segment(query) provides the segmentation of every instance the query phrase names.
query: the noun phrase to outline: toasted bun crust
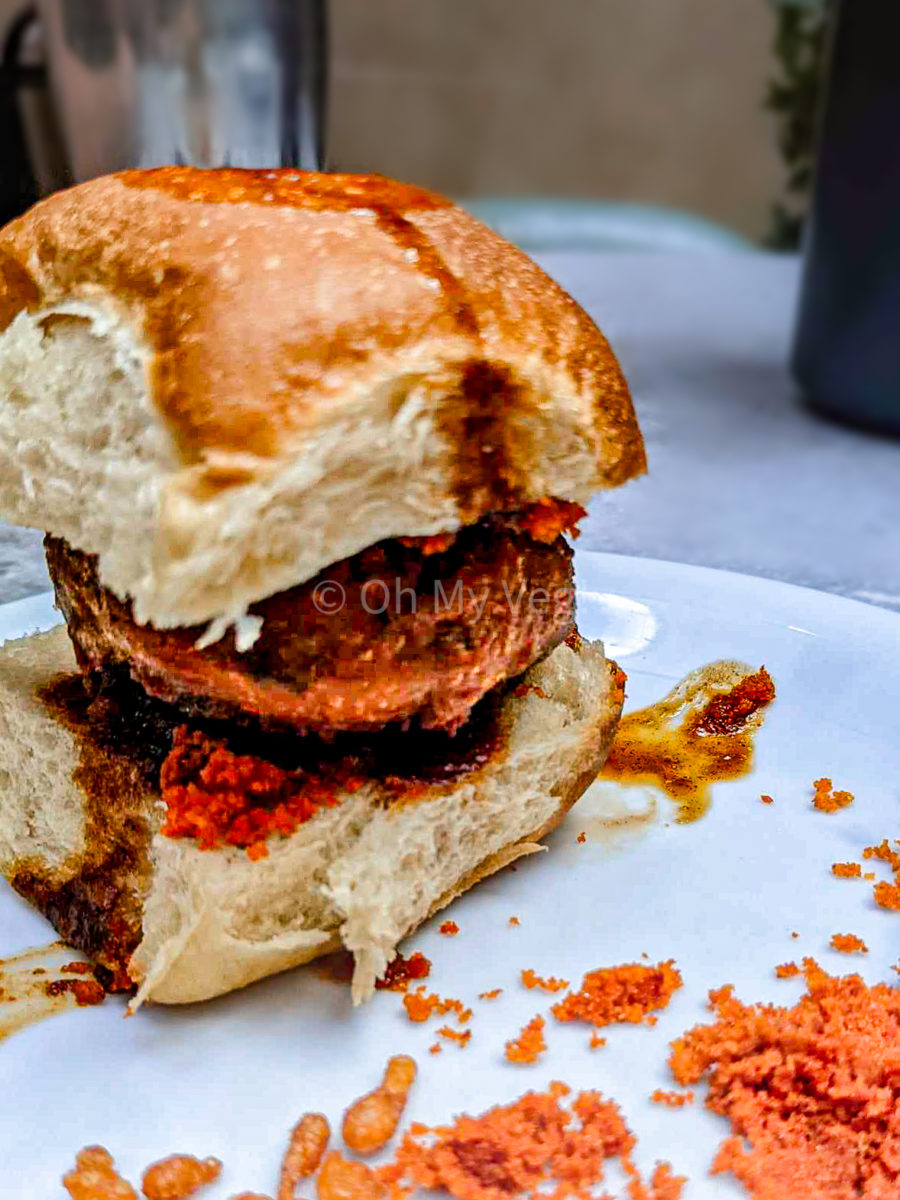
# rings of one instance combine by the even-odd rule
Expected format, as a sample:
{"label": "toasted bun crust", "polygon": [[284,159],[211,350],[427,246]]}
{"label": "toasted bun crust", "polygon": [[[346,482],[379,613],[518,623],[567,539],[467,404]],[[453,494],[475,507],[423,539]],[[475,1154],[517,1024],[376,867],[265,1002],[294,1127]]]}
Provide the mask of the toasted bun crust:
{"label": "toasted bun crust", "polygon": [[607,661],[598,642],[576,650],[562,644],[507,695],[501,714],[503,736],[487,764],[453,784],[422,789],[399,799],[374,778],[304,824],[291,837],[271,837],[268,856],[253,862],[238,848],[201,852],[193,841],[160,836],[161,802],[152,781],[142,775],[127,747],[93,744],[88,755],[77,722],[54,720],[37,692],[51,680],[74,669],[74,660],[63,628],[4,645],[0,652],[0,871],[52,921],[64,938],[91,954],[122,980],[125,968],[140,984],[138,998],[176,1004],[207,999],[346,945],[355,954],[354,998],[368,997],[402,938],[458,894],[519,856],[539,851],[539,839],[557,825],[603,764],[619,718],[623,696],[615,665]]}
{"label": "toasted bun crust", "polygon": [[49,530],[99,557],[104,582],[123,598],[134,598],[138,619],[163,627],[238,616],[249,603],[303,581],[328,565],[386,537],[433,534],[550,495],[579,502],[644,470],[643,448],[625,381],[605,340],[585,312],[522,253],[439,195],[372,176],[169,168],[104,177],[51,196],[0,232],[0,450],[0,516]]}

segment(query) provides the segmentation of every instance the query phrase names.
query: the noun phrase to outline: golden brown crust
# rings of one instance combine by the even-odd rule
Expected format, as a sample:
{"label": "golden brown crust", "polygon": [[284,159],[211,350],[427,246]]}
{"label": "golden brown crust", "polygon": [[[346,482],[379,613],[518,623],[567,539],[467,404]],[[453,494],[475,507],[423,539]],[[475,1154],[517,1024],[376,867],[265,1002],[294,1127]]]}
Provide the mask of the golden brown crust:
{"label": "golden brown crust", "polygon": [[487,857],[436,901],[428,913],[427,920],[479,882],[521,858],[544,849],[540,843],[560,825],[574,805],[599,774],[606,760],[618,726],[624,702],[624,691],[619,681],[619,668],[615,662],[608,661],[609,674],[617,681],[613,701],[594,730],[594,738],[590,751],[579,760],[572,763],[569,773],[561,780],[557,790],[559,805],[551,817],[533,832]]}
{"label": "golden brown crust", "polygon": [[562,376],[585,398],[599,485],[615,485],[644,469],[643,447],[624,379],[604,338],[580,307],[527,257],[457,207],[433,194],[370,176],[325,176],[299,172],[203,172],[185,167],[104,177],[46,199],[0,233],[0,329],[21,309],[33,310],[71,299],[112,301],[142,331],[149,346],[152,395],[186,463],[207,463],[201,483],[214,492],[243,481],[232,460],[223,471],[213,460],[218,453],[273,458],[347,397],[347,388],[374,375],[372,361],[413,349],[423,363],[448,362],[493,370],[489,389],[462,389],[442,421],[457,446],[479,434],[495,437],[487,452],[462,461],[455,492],[465,499],[463,518],[506,504],[517,483],[503,468],[509,441],[527,437],[529,406],[542,398],[523,396],[514,376],[527,365]]}

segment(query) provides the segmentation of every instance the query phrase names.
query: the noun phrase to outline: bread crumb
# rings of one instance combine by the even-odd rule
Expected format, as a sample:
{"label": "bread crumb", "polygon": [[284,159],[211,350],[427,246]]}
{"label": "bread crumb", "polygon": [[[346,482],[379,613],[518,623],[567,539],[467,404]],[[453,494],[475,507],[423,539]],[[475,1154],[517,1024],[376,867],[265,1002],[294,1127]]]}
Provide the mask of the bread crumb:
{"label": "bread crumb", "polygon": [[868,953],[868,948],[864,941],[855,935],[851,934],[836,934],[832,936],[830,943],[831,948],[842,953],[852,953],[857,952],[865,954]]}
{"label": "bread crumb", "polygon": [[657,1089],[652,1093],[650,1098],[652,1102],[664,1105],[671,1108],[680,1108],[693,1103],[695,1094],[691,1091],[683,1092],[665,1091],[661,1089]]}
{"label": "bread crumb", "polygon": [[479,992],[478,999],[489,1001],[498,998],[503,992],[503,988],[498,987],[491,990],[480,993]]}
{"label": "bread crumb", "polygon": [[570,994],[551,1008],[558,1021],[584,1020],[598,1027],[620,1022],[633,1023],[652,1023],[655,1019],[648,1015],[654,1010],[665,1008],[675,990],[682,986],[682,977],[670,959],[653,967],[637,964],[631,964],[595,970],[585,975],[580,990]]}
{"label": "bread crumb", "polygon": [[861,868],[860,864],[853,862],[834,862],[831,867],[831,871],[833,875],[839,878],[859,878],[861,875]]}
{"label": "bread crumb", "polygon": [[877,904],[884,909],[900,911],[900,887],[895,884],[890,884],[883,881],[875,884],[873,891],[874,898]]}
{"label": "bread crumb", "polygon": [[471,1030],[457,1031],[448,1026],[443,1026],[437,1030],[438,1035],[456,1043],[461,1048],[465,1048],[471,1039],[472,1035]]}
{"label": "bread crumb", "polygon": [[863,851],[863,857],[868,860],[875,859],[887,863],[891,870],[895,872],[900,871],[900,852],[892,848],[886,838],[880,844],[866,847]]}
{"label": "bread crumb", "polygon": [[408,992],[403,999],[403,1005],[409,1020],[415,1023],[421,1023],[428,1020],[433,1015],[445,1015],[452,1012],[456,1014],[458,1022],[462,1024],[467,1023],[472,1015],[472,1010],[464,1006],[460,1000],[453,998],[443,998],[434,993],[427,994],[423,985],[414,992]]}
{"label": "bread crumb", "polygon": [[456,936],[459,932],[459,927],[455,921],[447,920],[442,923],[439,927],[439,931],[442,935],[449,936]]}
{"label": "bread crumb", "polygon": [[838,791],[833,789],[832,779],[825,777],[814,781],[814,793],[812,802],[814,807],[819,811],[827,813],[834,813],[854,802],[855,796],[847,791]]}
{"label": "bread crumb", "polygon": [[604,1047],[607,1043],[607,1038],[599,1036],[595,1031],[591,1033],[589,1044],[589,1048],[592,1050]]}
{"label": "bread crumb", "polygon": [[528,989],[538,989],[548,992],[556,992],[564,990],[570,986],[568,980],[557,978],[552,976],[544,978],[539,976],[531,969],[526,969],[521,972],[521,982]]}
{"label": "bread crumb", "polygon": [[577,835],[576,842],[579,844],[584,844],[586,841],[586,832],[582,831]]}
{"label": "bread crumb", "polygon": [[511,926],[520,926],[520,919],[516,916],[510,916],[508,923]]}
{"label": "bread crumb", "polygon": [[766,794],[762,794],[760,798],[763,803],[769,805],[774,803],[774,798],[770,795]]}
{"label": "bread crumb", "polygon": [[407,1196],[414,1190],[443,1191],[460,1200],[500,1200],[505,1197],[553,1195],[554,1200],[575,1200],[599,1193],[608,1159],[618,1159],[629,1181],[628,1190],[633,1200],[679,1200],[685,1180],[674,1175],[667,1163],[658,1164],[648,1184],[643,1180],[632,1157],[635,1141],[616,1104],[594,1091],[578,1093],[565,1108],[561,1102],[571,1091],[562,1083],[552,1083],[545,1092],[529,1092],[514,1102],[488,1110],[479,1116],[460,1115],[451,1124],[432,1129],[414,1125],[403,1139],[393,1162],[378,1172],[392,1197]]}
{"label": "bread crumb", "polygon": [[534,1063],[547,1048],[544,1032],[545,1022],[541,1015],[537,1015],[526,1024],[517,1038],[507,1041],[505,1049],[505,1058],[512,1063],[527,1064]]}
{"label": "bread crumb", "polygon": [[782,1200],[786,1196],[844,1200],[895,1196],[898,1177],[897,1132],[892,1116],[900,1107],[900,1076],[892,1048],[900,1044],[900,989],[881,984],[870,987],[857,975],[834,979],[806,958],[807,993],[791,1008],[764,1004],[744,1005],[728,986],[710,994],[716,1022],[695,1027],[673,1043],[669,1062],[676,1081],[683,1086],[709,1079],[708,1107],[730,1121],[734,1135],[723,1142],[711,1168],[714,1174],[731,1172],[756,1200]]}
{"label": "bread crumb", "polygon": [[800,967],[794,962],[788,962],[775,967],[775,976],[780,979],[797,977],[800,973]]}

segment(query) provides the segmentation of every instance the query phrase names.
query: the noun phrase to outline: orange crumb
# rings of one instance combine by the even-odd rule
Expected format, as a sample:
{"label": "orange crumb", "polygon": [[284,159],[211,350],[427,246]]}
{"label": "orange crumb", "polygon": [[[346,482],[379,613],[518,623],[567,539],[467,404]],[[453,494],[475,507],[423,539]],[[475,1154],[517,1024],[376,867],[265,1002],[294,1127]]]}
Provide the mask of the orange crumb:
{"label": "orange crumb", "polygon": [[517,1038],[506,1041],[505,1056],[508,1061],[514,1063],[533,1063],[547,1048],[543,1032],[545,1024],[544,1019],[538,1015],[527,1023]]}
{"label": "orange crumb", "polygon": [[814,785],[813,805],[817,810],[828,813],[834,813],[851,804],[855,798],[853,794],[847,791],[834,791],[831,779],[826,777],[815,781]]}
{"label": "orange crumb", "polygon": [[776,977],[782,979],[795,977],[800,974],[800,968],[795,962],[789,962],[776,966],[775,971]]}
{"label": "orange crumb", "polygon": [[586,835],[585,830],[579,833],[575,841],[580,844],[584,844],[586,841]]}
{"label": "orange crumb", "polygon": [[873,891],[874,898],[876,902],[880,907],[891,910],[900,910],[900,886],[890,884],[883,881],[875,884]]}
{"label": "orange crumb", "polygon": [[834,934],[831,939],[830,945],[832,949],[845,953],[849,953],[858,952],[863,954],[868,953],[868,948],[863,940],[852,934]]}
{"label": "orange crumb", "polygon": [[795,940],[799,938],[799,934],[797,931],[793,931],[791,934],[792,939],[796,939]]}
{"label": "orange crumb", "polygon": [[73,1200],[137,1200],[137,1192],[116,1172],[113,1159],[106,1149],[100,1146],[89,1146],[76,1153],[76,1166],[63,1177],[62,1184]]}
{"label": "orange crumb", "polygon": [[861,868],[860,864],[853,862],[836,862],[832,864],[831,871],[834,876],[841,878],[859,878],[861,875]]}
{"label": "orange crumb", "polygon": [[464,1024],[472,1017],[472,1010],[465,1007],[460,1000],[453,998],[443,998],[434,993],[426,994],[422,986],[415,991],[404,996],[403,1002],[408,1018],[415,1023],[420,1023],[426,1021],[433,1015],[445,1015],[451,1012],[456,1014],[459,1023]]}
{"label": "orange crumb", "polygon": [[653,1102],[673,1108],[679,1108],[694,1102],[694,1093],[691,1091],[683,1092],[665,1091],[661,1089],[657,1089],[652,1094],[650,1098]]}
{"label": "orange crumb", "polygon": [[608,1160],[617,1158],[628,1180],[628,1191],[633,1200],[678,1200],[685,1180],[673,1175],[667,1163],[658,1164],[649,1182],[645,1182],[632,1159],[635,1141],[617,1106],[594,1091],[578,1093],[565,1108],[561,1102],[570,1092],[563,1084],[552,1084],[546,1092],[528,1092],[515,1102],[491,1109],[479,1116],[460,1115],[449,1125],[431,1129],[420,1127],[407,1133],[393,1161],[379,1171],[380,1180],[390,1188],[391,1197],[407,1196],[417,1189],[442,1190],[458,1200],[507,1200],[511,1197],[549,1195],[560,1200],[598,1194]]}
{"label": "orange crumb", "polygon": [[437,1030],[438,1035],[456,1043],[461,1048],[465,1048],[471,1039],[472,1034],[471,1030],[457,1031],[448,1026],[443,1026]]}
{"label": "orange crumb", "polygon": [[616,1022],[640,1023],[648,1019],[647,1014],[666,1007],[674,991],[683,984],[680,973],[670,960],[653,967],[637,964],[632,964],[596,970],[585,975],[580,991],[571,993],[553,1007],[552,1012],[557,1019],[564,1022],[579,1019],[601,1027]]}
{"label": "orange crumb", "polygon": [[888,864],[892,871],[896,872],[900,871],[900,852],[892,848],[886,838],[880,844],[867,847],[863,850],[863,857],[868,860],[873,859],[883,861]]}
{"label": "orange crumb", "polygon": [[763,803],[768,805],[774,803],[774,798],[770,795],[766,794],[762,794],[760,798]]}
{"label": "orange crumb", "polygon": [[282,1159],[279,1176],[278,1200],[294,1200],[297,1182],[314,1174],[319,1167],[325,1154],[331,1134],[329,1123],[322,1113],[305,1113],[297,1122],[291,1132],[287,1148]]}
{"label": "orange crumb", "polygon": [[459,927],[455,921],[447,920],[442,923],[439,927],[439,932],[446,936],[456,936],[459,932]]}
{"label": "orange crumb", "polygon": [[429,1054],[435,1055],[441,1053],[443,1048],[440,1043],[433,1043],[429,1048]]}
{"label": "orange crumb", "polygon": [[390,962],[382,978],[376,981],[375,985],[376,989],[406,992],[410,981],[427,978],[430,973],[431,965],[430,960],[419,952],[413,953],[407,960],[399,951],[394,959]]}
{"label": "orange crumb", "polygon": [[[354,1102],[345,1112],[342,1124],[342,1134],[345,1145],[357,1155],[366,1155],[382,1150],[394,1135],[406,1105],[408,1095],[418,1073],[415,1060],[405,1054],[389,1058],[380,1085]],[[283,1195],[279,1194],[279,1200],[294,1200],[295,1190],[291,1189]]]}
{"label": "orange crumb", "polygon": [[520,919],[516,916],[510,916],[508,923],[511,926],[520,926]]}
{"label": "orange crumb", "polygon": [[149,1200],[187,1200],[210,1183],[218,1179],[222,1168],[221,1162],[215,1158],[200,1160],[192,1156],[176,1154],[153,1164],[145,1170],[142,1180],[142,1194]]}
{"label": "orange crumb", "polygon": [[589,1048],[593,1050],[604,1047],[607,1043],[607,1039],[598,1035],[594,1030],[590,1035]]}
{"label": "orange crumb", "polygon": [[900,989],[881,984],[870,987],[857,975],[831,978],[811,960],[804,960],[808,992],[791,1008],[760,1004],[743,1005],[727,987],[711,995],[716,1022],[695,1027],[673,1043],[669,1065],[678,1084],[689,1085],[709,1077],[708,1108],[729,1119],[734,1135],[723,1142],[712,1167],[713,1173],[732,1172],[755,1200],[783,1200],[786,1195],[812,1200],[886,1200],[897,1195],[900,1178],[900,1141],[894,1116],[900,1107],[900,1079],[895,1048],[900,1044]]}
{"label": "orange crumb", "polygon": [[503,989],[499,987],[479,994],[478,998],[482,1000],[493,1000],[497,998],[502,994]]}
{"label": "orange crumb", "polygon": [[531,969],[526,969],[521,972],[521,981],[526,988],[533,989],[537,988],[547,992],[558,992],[569,987],[569,981],[551,976],[544,978],[539,976]]}
{"label": "orange crumb", "polygon": [[384,1190],[375,1172],[364,1163],[345,1159],[338,1151],[331,1151],[324,1160],[317,1181],[317,1190],[318,1200],[380,1200]]}
{"label": "orange crumb", "polygon": [[876,878],[876,874],[873,872],[868,872],[863,874],[862,878],[866,881],[874,881]]}

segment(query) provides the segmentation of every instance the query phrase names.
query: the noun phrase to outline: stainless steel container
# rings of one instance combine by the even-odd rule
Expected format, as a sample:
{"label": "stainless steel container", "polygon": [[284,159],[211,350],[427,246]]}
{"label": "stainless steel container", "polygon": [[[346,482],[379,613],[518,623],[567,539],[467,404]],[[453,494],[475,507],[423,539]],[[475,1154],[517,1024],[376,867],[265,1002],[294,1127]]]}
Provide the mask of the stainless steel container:
{"label": "stainless steel container", "polygon": [[181,163],[205,166],[261,167],[287,165],[316,169],[323,167],[327,64],[326,0],[37,0],[38,36],[43,48],[68,179],[78,181],[125,167]]}

